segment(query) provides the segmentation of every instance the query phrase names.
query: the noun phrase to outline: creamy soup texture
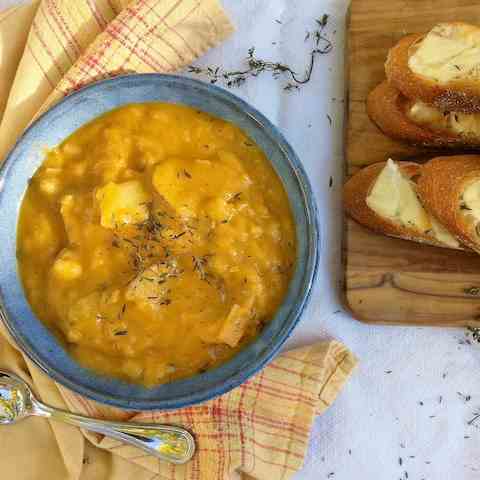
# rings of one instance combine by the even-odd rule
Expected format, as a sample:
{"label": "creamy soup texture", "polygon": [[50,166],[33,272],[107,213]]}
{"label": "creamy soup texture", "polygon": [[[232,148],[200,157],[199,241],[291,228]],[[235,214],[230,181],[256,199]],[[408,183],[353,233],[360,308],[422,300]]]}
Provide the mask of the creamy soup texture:
{"label": "creamy soup texture", "polygon": [[295,252],[295,228],[287,197],[280,181],[261,149],[236,126],[186,106],[153,103],[128,105],[103,115],[75,132],[61,144],[48,152],[43,163],[30,182],[21,208],[17,242],[19,269],[27,297],[36,314],[64,343],[69,352],[83,365],[97,372],[150,386],[194,375],[223,363],[252,340],[271,319],[284,297],[294,268]]}

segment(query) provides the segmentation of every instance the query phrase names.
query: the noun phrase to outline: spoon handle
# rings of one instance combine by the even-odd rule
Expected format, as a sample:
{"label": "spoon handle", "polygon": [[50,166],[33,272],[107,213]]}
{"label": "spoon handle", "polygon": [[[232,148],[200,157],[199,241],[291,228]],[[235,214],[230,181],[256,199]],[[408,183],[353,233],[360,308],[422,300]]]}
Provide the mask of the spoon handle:
{"label": "spoon handle", "polygon": [[35,415],[60,421],[114,438],[140,448],[146,452],[168,462],[179,464],[185,463],[191,459],[195,451],[195,442],[193,436],[186,430],[180,427],[167,425],[127,422],[117,422],[94,419],[62,410],[53,408],[35,400],[31,413]]}

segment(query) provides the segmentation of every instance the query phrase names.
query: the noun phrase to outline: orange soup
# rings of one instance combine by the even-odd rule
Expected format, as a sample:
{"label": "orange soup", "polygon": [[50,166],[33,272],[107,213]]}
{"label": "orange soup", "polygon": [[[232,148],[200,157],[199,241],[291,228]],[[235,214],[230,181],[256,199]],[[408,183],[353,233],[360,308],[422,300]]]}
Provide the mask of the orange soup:
{"label": "orange soup", "polygon": [[18,230],[18,261],[26,295],[36,314],[65,344],[71,354],[83,365],[100,373],[151,386],[205,371],[226,361],[253,339],[273,316],[286,293],[295,260],[295,228],[287,197],[279,179],[260,148],[236,126],[186,106],[153,103],[128,105],[103,115],[76,131],[59,146],[50,151],[29,184],[21,209]]}

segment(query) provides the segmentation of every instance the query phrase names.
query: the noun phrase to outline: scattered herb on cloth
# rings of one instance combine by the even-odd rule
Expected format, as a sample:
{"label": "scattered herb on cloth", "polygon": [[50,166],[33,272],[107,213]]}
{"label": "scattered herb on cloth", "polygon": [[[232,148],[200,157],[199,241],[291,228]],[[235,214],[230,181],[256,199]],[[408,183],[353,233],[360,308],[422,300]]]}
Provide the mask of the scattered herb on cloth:
{"label": "scattered herb on cloth", "polygon": [[469,326],[468,328],[467,326],[467,336],[471,336],[474,341],[479,342],[480,342],[480,327],[473,327]]}
{"label": "scattered herb on cloth", "polygon": [[314,32],[307,32],[305,41],[310,39],[313,45],[305,71],[303,75],[299,74],[288,65],[278,62],[263,59],[256,56],[255,48],[251,47],[248,51],[246,61],[246,66],[237,70],[229,71],[219,66],[210,66],[202,67],[190,65],[187,72],[205,77],[212,84],[219,83],[229,88],[233,87],[237,87],[243,84],[249,79],[255,78],[266,72],[270,72],[274,79],[281,77],[288,80],[282,88],[286,91],[290,91],[299,89],[301,85],[308,83],[311,78],[317,56],[327,54],[334,48],[332,42],[325,34],[325,29],[327,25],[329,16],[325,13],[320,19],[316,19],[316,28]]}
{"label": "scattered herb on cloth", "polygon": [[[467,337],[471,336],[471,338],[475,341],[480,342],[480,327],[473,327],[469,326],[468,328],[467,326],[467,331],[466,335]],[[467,295],[474,296],[480,296],[480,287],[476,286],[471,287],[466,288],[462,291]]]}

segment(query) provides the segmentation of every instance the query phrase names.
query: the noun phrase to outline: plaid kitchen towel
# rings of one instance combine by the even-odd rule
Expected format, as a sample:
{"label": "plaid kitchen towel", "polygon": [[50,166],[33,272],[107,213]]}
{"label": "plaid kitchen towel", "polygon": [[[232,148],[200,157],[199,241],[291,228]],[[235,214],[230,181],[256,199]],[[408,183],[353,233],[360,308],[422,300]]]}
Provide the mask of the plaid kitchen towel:
{"label": "plaid kitchen towel", "polygon": [[[253,378],[229,393],[199,405],[174,411],[132,413],[104,406],[82,397],[58,385],[42,373],[16,349],[14,344],[0,324],[0,366],[14,371],[30,383],[42,400],[55,406],[99,418],[182,424],[195,434],[198,452],[190,463],[179,466],[170,465],[114,440],[66,425],[35,418],[2,428],[0,439],[0,460],[2,478],[64,480],[145,480],[162,479],[207,480],[249,478],[271,480],[288,478],[301,467],[307,446],[312,420],[332,403],[353,370],[356,360],[340,342],[325,342],[284,353]],[[217,0],[44,0],[0,13],[0,156],[4,156],[20,133],[38,113],[66,94],[92,81],[121,73],[136,72],[172,72],[182,68],[227,37],[234,30]]]}

